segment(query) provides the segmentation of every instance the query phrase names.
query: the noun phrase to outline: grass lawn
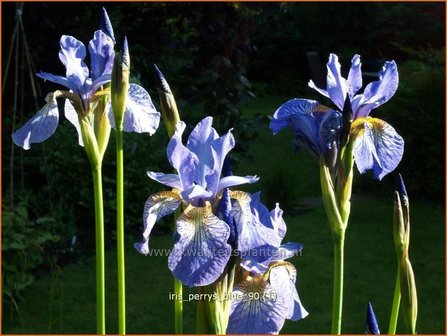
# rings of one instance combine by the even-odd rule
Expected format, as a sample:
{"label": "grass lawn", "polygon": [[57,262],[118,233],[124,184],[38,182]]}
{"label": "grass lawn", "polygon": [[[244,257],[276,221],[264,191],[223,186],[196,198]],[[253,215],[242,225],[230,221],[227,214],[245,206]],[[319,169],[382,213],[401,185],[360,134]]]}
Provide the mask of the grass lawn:
{"label": "grass lawn", "polygon": [[[239,175],[258,174],[262,179],[255,185],[246,186],[245,190],[252,192],[261,190],[269,208],[274,206],[275,199],[287,204],[291,211],[285,214],[288,231],[285,240],[304,243],[303,255],[291,259],[298,271],[297,286],[302,302],[310,313],[306,319],[296,322],[287,321],[281,333],[287,334],[304,333],[329,333],[330,327],[332,280],[332,241],[320,197],[318,167],[306,152],[291,153],[291,133],[285,132],[272,137],[266,121],[259,133],[259,138],[250,146],[250,155],[242,160],[235,173]],[[344,316],[342,333],[363,334],[367,301],[373,303],[382,334],[387,332],[397,267],[392,234],[393,201],[391,189],[388,197],[378,197],[357,193],[354,185],[351,220],[346,234]],[[81,263],[68,265],[48,276],[38,279],[25,293],[26,301],[20,305],[20,318],[11,312],[11,307],[3,306],[3,333],[95,333],[95,269],[94,258],[90,257]],[[418,334],[445,334],[445,243],[444,207],[439,205],[411,202],[411,234],[410,255],[417,283],[419,304]],[[173,290],[173,281],[167,266],[167,257],[144,257],[133,250],[132,243],[141,238],[128,236],[126,245],[127,317],[128,333],[173,333],[173,305],[168,296]],[[107,333],[117,333],[116,254],[113,250],[107,252]],[[245,114],[271,114],[286,98],[267,97],[258,99],[243,108]],[[185,333],[194,333],[195,317],[195,302],[184,302]],[[155,249],[170,248],[172,244],[169,236],[156,236],[151,239],[151,247]],[[194,293],[194,289],[185,289],[186,293]]]}

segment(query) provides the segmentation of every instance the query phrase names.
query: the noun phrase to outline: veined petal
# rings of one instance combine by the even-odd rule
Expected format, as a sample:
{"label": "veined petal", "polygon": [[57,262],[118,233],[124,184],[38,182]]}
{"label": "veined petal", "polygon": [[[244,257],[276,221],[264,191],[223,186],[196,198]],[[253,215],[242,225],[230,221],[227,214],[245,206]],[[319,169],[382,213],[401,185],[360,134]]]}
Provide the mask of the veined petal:
{"label": "veined petal", "polygon": [[80,127],[80,125],[77,112],[76,111],[70,100],[66,99],[65,98],[65,103],[64,110],[65,116],[70,123],[76,128],[76,131],[78,135],[78,142],[80,146],[84,146],[82,137],[82,133]]}
{"label": "veined petal", "polygon": [[177,193],[169,191],[164,191],[151,195],[148,199],[145,204],[143,216],[144,231],[143,234],[143,241],[139,243],[134,243],[134,247],[141,253],[147,255],[149,252],[149,245],[148,245],[150,233],[156,221],[165,216],[174,212],[178,207],[181,203],[181,200]]}
{"label": "veined petal", "polygon": [[360,56],[356,54],[352,59],[351,62],[351,67],[348,75],[347,82],[347,90],[350,98],[353,99],[352,98],[362,87],[363,83],[362,78],[361,65]]}
{"label": "veined petal", "polygon": [[[129,84],[128,95],[123,124],[123,129],[125,132],[148,133],[151,135],[156,131],[159,125],[160,117],[160,113],[156,111],[149,95],[145,89],[138,85],[134,84]],[[113,112],[110,106],[110,101],[109,104],[108,109],[109,111],[108,116],[112,127],[115,128],[115,122]]]}
{"label": "veined petal", "polygon": [[172,188],[181,189],[182,186],[181,183],[179,176],[175,174],[166,174],[157,172],[153,172],[149,171],[147,173],[150,178],[156,181]]}
{"label": "veined petal", "polygon": [[227,334],[278,334],[284,324],[287,313],[287,308],[282,293],[276,291],[266,282],[255,283],[247,281],[244,281],[236,286],[232,294],[232,300],[229,321],[227,330]]}
{"label": "veined petal", "polygon": [[327,68],[328,72],[327,77],[327,90],[330,98],[335,105],[341,110],[343,109],[344,103],[347,93],[348,87],[345,79],[341,76],[340,65],[338,60],[338,56],[334,54],[330,54],[328,63],[327,64]]}
{"label": "veined petal", "polygon": [[66,78],[75,84],[76,88],[74,92],[83,97],[85,93],[83,89],[84,84],[89,75],[89,71],[87,67],[84,62],[84,59],[86,55],[86,50],[84,44],[75,38],[71,36],[63,35],[60,41],[60,45],[61,49],[59,53],[59,57],[61,61],[66,67]]}
{"label": "veined petal", "polygon": [[354,155],[355,161],[360,173],[364,173],[366,170],[373,169],[374,175],[377,179],[381,180],[384,176],[394,170],[402,159],[404,148],[404,141],[391,125],[380,119],[372,118],[359,118],[352,124],[351,133],[355,140],[354,151]]}
{"label": "veined petal", "polygon": [[114,53],[114,48],[113,41],[102,31],[99,30],[94,33],[94,38],[90,41],[89,46],[89,51],[91,59],[91,77],[94,83],[96,79],[105,74],[111,74],[112,69],[113,65]]}
{"label": "veined petal", "polygon": [[196,207],[189,205],[177,220],[177,231],[178,238],[168,258],[168,266],[176,278],[188,286],[203,286],[213,283],[222,273],[231,255],[231,247],[227,243],[230,232],[228,225],[213,214],[210,203],[208,201],[205,207]]}
{"label": "veined petal", "polygon": [[296,270],[294,266],[287,262],[282,262],[271,267],[270,272],[269,279],[271,286],[275,291],[275,292],[282,293],[284,298],[287,309],[286,318],[295,321],[299,320],[306,317],[308,313],[301,303],[298,293],[295,287],[296,277]]}
{"label": "veined petal", "polygon": [[228,176],[221,178],[218,185],[217,192],[221,191],[222,189],[230,187],[247,183],[254,183],[258,181],[259,181],[259,177],[255,175],[256,176],[247,176],[243,177],[239,176]]}
{"label": "veined petal", "polygon": [[259,218],[253,214],[250,206],[251,198],[249,194],[241,191],[230,191],[230,197],[236,201],[233,205],[232,212],[232,216],[234,219],[237,230],[238,240],[238,250],[243,254],[259,246],[267,246],[278,247],[280,243],[281,239],[275,230],[275,229],[268,227],[259,221]]}
{"label": "veined petal", "polygon": [[177,170],[182,184],[181,190],[185,190],[193,186],[194,182],[195,171],[198,165],[198,158],[196,154],[190,151],[187,147],[183,145],[182,140],[182,135],[184,130],[186,126],[184,122],[180,121],[176,126],[176,130],[167,147],[167,156],[171,165]]}
{"label": "veined petal", "polygon": [[26,150],[30,149],[30,144],[35,143],[39,143],[44,141],[54,134],[58,125],[59,118],[59,114],[56,100],[53,97],[53,93],[49,93],[46,98],[47,104],[40,110],[29,120],[21,127],[12,134],[12,139],[15,144],[22,147]]}
{"label": "veined petal", "polygon": [[379,80],[371,83],[367,85],[362,95],[359,95],[359,98],[353,102],[354,120],[358,118],[368,116],[371,110],[385,103],[393,96],[397,89],[399,82],[399,77],[396,63],[392,61],[390,62],[386,62],[383,68],[379,74]]}

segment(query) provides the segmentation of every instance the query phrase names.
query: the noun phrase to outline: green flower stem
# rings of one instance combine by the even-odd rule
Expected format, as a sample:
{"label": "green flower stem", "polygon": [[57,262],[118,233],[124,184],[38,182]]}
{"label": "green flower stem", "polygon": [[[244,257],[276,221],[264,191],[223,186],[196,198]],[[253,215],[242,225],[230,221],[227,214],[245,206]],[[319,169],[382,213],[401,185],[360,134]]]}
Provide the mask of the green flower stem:
{"label": "green flower stem", "polygon": [[398,319],[399,310],[401,297],[400,286],[399,266],[398,266],[396,278],[396,282],[395,287],[393,302],[391,314],[389,325],[388,334],[391,335],[395,335]]}
{"label": "green flower stem", "polygon": [[95,217],[96,231],[96,297],[97,311],[96,315],[97,319],[97,334],[105,335],[105,273],[104,250],[104,220],[103,205],[102,184],[101,165],[99,164],[92,167],[94,190]]}
{"label": "green flower stem", "polygon": [[343,291],[344,269],[344,233],[338,238],[334,238],[334,268],[333,291],[332,318],[331,334],[341,335],[342,312],[343,300]]}
{"label": "green flower stem", "polygon": [[183,334],[183,302],[182,300],[183,288],[182,284],[178,279],[174,278],[174,288],[175,298],[174,302],[175,322],[175,333],[178,334]]}
{"label": "green flower stem", "polygon": [[116,147],[117,167],[117,245],[118,279],[118,326],[119,334],[122,335],[126,334],[126,315],[125,292],[125,264],[124,241],[124,172],[123,149],[123,133],[122,129],[117,129]]}

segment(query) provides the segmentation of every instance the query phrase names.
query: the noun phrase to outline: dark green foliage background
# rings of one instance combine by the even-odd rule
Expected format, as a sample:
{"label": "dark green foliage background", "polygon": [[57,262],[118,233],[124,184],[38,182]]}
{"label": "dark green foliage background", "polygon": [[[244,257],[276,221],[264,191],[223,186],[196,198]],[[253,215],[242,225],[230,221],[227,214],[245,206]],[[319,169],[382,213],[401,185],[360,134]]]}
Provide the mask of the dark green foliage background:
{"label": "dark green foliage background", "polygon": [[[191,126],[206,115],[213,115],[219,133],[233,126],[237,144],[232,159],[235,170],[244,167],[244,162],[257,162],[250,150],[262,130],[269,123],[263,105],[255,105],[271,97],[309,97],[330,104],[306,86],[311,75],[306,58],[307,51],[317,51],[323,68],[330,52],[338,53],[346,73],[353,53],[361,54],[363,60],[395,60],[399,66],[400,86],[393,100],[371,113],[393,125],[406,141],[405,155],[398,169],[403,174],[412,199],[444,205],[445,137],[445,3],[190,3],[90,3],[26,2],[22,17],[36,70],[63,75],[65,71],[57,56],[61,34],[72,35],[87,44],[99,24],[99,15],[102,5],[108,10],[119,42],[127,35],[130,47],[132,67],[132,81],[144,85],[157,105],[151,66],[156,63],[164,73],[174,92],[184,121]],[[77,136],[72,126],[63,117],[56,134],[43,144],[34,144],[28,152],[11,145],[10,133],[36,112],[27,73],[21,80],[25,87],[19,98],[19,110],[13,116],[14,76],[5,72],[6,56],[11,47],[11,38],[15,23],[16,3],[2,3],[2,23],[3,78],[8,75],[2,99],[2,174],[3,268],[7,293],[2,298],[12,312],[19,311],[21,291],[42,275],[54,275],[59,268],[74,261],[82,262],[94,254],[94,216],[90,169],[83,150],[77,143]],[[154,136],[125,134],[125,181],[126,233],[134,238],[139,234],[144,200],[159,187],[147,179],[146,170],[170,171],[164,152],[168,140],[162,126]],[[298,169],[285,172],[273,165],[258,187],[271,208],[277,200],[288,210],[296,211],[295,192],[300,197],[316,197],[321,191],[300,177],[302,171],[313,171],[310,165],[300,162]],[[113,131],[103,166],[106,221],[106,244],[110,248],[114,247],[115,185],[114,138]],[[360,194],[388,196],[393,184],[392,176],[379,183],[367,175],[356,177],[355,191]],[[43,106],[45,94],[60,87],[36,79],[42,93],[38,104]],[[154,234],[167,234],[170,223],[162,223]],[[252,101],[251,113],[243,113],[246,101]],[[272,146],[262,152],[276,151]],[[279,105],[271,108],[270,116]]]}

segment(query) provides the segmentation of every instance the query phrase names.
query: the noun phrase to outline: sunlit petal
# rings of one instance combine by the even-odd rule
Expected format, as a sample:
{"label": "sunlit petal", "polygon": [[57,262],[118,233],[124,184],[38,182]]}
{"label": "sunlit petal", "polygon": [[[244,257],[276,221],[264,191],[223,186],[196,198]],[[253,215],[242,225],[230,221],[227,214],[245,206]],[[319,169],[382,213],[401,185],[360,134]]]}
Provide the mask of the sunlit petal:
{"label": "sunlit petal", "polygon": [[282,216],[283,216],[283,210],[279,208],[279,203],[276,203],[275,209],[274,209],[270,212],[271,220],[272,218],[272,223],[280,238],[283,239],[287,231],[286,224]]}
{"label": "sunlit petal", "polygon": [[100,76],[107,74],[111,74],[113,65],[114,54],[114,50],[113,41],[102,31],[99,30],[94,33],[94,38],[90,41],[89,46],[89,51],[91,59],[91,65],[90,69],[91,73],[91,77],[94,83]]}
{"label": "sunlit petal", "polygon": [[33,143],[39,143],[44,141],[54,134],[57,128],[59,119],[59,114],[56,100],[52,98],[52,92],[46,97],[47,104],[40,110],[29,120],[21,127],[12,134],[12,139],[15,144],[22,147],[26,150],[30,149],[30,145]]}
{"label": "sunlit petal", "polygon": [[348,75],[347,82],[347,90],[350,98],[353,99],[352,98],[362,87],[363,83],[362,78],[361,65],[360,56],[356,54],[352,59],[351,62],[351,67]]}
{"label": "sunlit petal", "polygon": [[150,178],[156,181],[172,188],[181,189],[182,186],[181,183],[179,176],[175,174],[167,174],[156,172],[149,172],[151,171],[147,172],[147,173]]}
{"label": "sunlit petal", "polygon": [[148,245],[150,233],[156,221],[163,217],[172,213],[176,210],[181,203],[181,200],[177,194],[173,192],[168,191],[164,191],[151,195],[146,202],[144,208],[143,221],[144,227],[143,238],[142,242],[134,244],[134,247],[141,253],[147,255],[149,252],[149,245]]}
{"label": "sunlit petal", "polygon": [[368,170],[372,169],[375,177],[380,180],[387,174],[393,171],[398,165],[402,158],[404,150],[404,141],[391,125],[382,120],[374,118],[362,118],[356,120],[352,127],[352,134],[355,139],[354,152],[355,161],[360,173],[363,173]]}
{"label": "sunlit petal", "polygon": [[329,59],[327,66],[328,73],[327,74],[327,91],[333,103],[341,110],[343,109],[344,102],[347,95],[347,91],[348,89],[346,81],[341,75],[340,64],[338,60],[338,56],[334,54],[330,54]]}
{"label": "sunlit petal", "polygon": [[225,188],[243,184],[247,183],[251,184],[256,182],[260,179],[256,176],[247,176],[243,177],[239,176],[227,176],[222,178],[221,178],[218,185],[217,192]]}
{"label": "sunlit petal", "polygon": [[168,263],[169,269],[173,272],[174,276],[187,286],[202,286],[210,284],[216,280],[222,273],[231,255],[231,247],[227,243],[230,232],[228,225],[213,214],[210,203],[207,202],[206,207],[195,207],[190,205],[180,216],[177,221],[177,239],[169,256]]}
{"label": "sunlit petal", "polygon": [[71,102],[67,99],[65,99],[64,114],[67,119],[76,129],[76,131],[78,135],[78,142],[80,146],[84,146],[82,136],[78,115],[74,107]]}

